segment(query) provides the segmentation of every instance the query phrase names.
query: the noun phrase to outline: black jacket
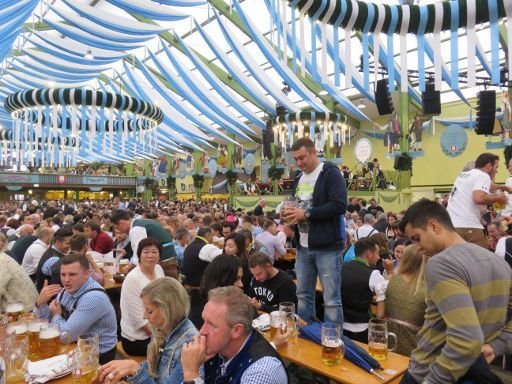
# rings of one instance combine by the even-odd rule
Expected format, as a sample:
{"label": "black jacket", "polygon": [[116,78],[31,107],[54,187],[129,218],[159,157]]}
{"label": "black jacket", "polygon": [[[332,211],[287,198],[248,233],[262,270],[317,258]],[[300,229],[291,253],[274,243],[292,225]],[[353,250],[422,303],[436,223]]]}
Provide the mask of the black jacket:
{"label": "black jacket", "polygon": [[[314,187],[311,214],[309,219],[310,223],[308,241],[308,248],[320,250],[343,250],[345,232],[344,219],[343,217],[346,211],[347,203],[347,195],[345,182],[341,172],[337,166],[329,162],[325,162]],[[302,171],[295,177],[292,194],[295,196],[297,186],[302,175]],[[295,231],[295,236],[299,238],[299,231],[297,227]]]}

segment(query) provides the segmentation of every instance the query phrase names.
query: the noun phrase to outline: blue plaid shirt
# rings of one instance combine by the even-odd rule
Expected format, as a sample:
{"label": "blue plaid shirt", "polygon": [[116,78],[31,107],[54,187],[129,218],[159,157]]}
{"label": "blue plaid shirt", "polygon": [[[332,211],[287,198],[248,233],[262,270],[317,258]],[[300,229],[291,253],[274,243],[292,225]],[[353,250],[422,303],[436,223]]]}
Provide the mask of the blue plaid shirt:
{"label": "blue plaid shirt", "polygon": [[184,249],[186,249],[176,240],[174,240],[173,243],[176,254],[176,258],[180,268],[181,271],[183,268]]}
{"label": "blue plaid shirt", "polygon": [[[106,293],[98,291],[89,292],[82,296],[85,292],[95,288],[103,288],[99,284],[89,277],[85,284],[74,293],[64,292],[59,294],[61,304],[66,310],[71,311],[76,300],[80,297],[80,299],[74,311],[66,321],[61,315],[56,315],[51,318],[51,323],[59,324],[61,332],[61,342],[65,343],[70,342],[75,342],[79,336],[88,333],[95,333],[99,335],[99,352],[104,353],[113,349],[117,343],[117,323],[114,309]],[[48,304],[43,307],[35,307],[34,312],[39,316],[50,318],[51,315]]]}

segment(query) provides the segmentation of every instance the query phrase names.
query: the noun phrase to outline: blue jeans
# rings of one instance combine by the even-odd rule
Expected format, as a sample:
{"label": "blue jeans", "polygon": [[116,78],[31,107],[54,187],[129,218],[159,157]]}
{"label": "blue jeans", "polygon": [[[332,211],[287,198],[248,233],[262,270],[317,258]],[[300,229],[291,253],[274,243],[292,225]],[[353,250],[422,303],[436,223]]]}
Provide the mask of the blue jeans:
{"label": "blue jeans", "polygon": [[323,288],[324,310],[324,315],[325,321],[339,323],[343,330],[343,313],[341,297],[342,250],[336,251],[326,251],[312,250],[299,246],[296,262],[297,286],[298,310],[298,314],[304,321],[309,322],[316,316],[315,307],[315,289],[318,275]]}

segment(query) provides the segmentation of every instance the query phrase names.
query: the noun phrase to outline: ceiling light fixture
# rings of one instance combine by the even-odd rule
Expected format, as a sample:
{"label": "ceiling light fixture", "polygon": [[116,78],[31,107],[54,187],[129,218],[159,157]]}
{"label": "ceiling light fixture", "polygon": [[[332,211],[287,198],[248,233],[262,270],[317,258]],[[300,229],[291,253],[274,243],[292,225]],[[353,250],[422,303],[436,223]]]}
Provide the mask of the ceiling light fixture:
{"label": "ceiling light fixture", "polygon": [[94,56],[92,55],[92,51],[91,49],[87,49],[87,51],[84,57],[85,58],[90,60],[94,59]]}
{"label": "ceiling light fixture", "polygon": [[363,101],[363,99],[361,99],[357,106],[358,109],[365,109],[366,107],[366,106]]}

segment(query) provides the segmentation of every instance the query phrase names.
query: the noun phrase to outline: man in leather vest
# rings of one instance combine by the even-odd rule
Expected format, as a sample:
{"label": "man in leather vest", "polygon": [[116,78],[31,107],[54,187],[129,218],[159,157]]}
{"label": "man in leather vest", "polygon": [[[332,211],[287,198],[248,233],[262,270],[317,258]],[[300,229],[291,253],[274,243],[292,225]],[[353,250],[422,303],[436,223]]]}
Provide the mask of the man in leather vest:
{"label": "man in leather vest", "polygon": [[215,383],[219,384],[236,383],[247,384],[251,383],[266,384],[286,384],[288,380],[284,366],[278,354],[265,338],[252,328],[253,309],[250,301],[239,288],[232,286],[213,289],[209,293],[209,300],[203,311],[204,324],[200,331],[200,335],[194,337],[192,341],[183,346],[181,359],[184,379],[183,384]]}

